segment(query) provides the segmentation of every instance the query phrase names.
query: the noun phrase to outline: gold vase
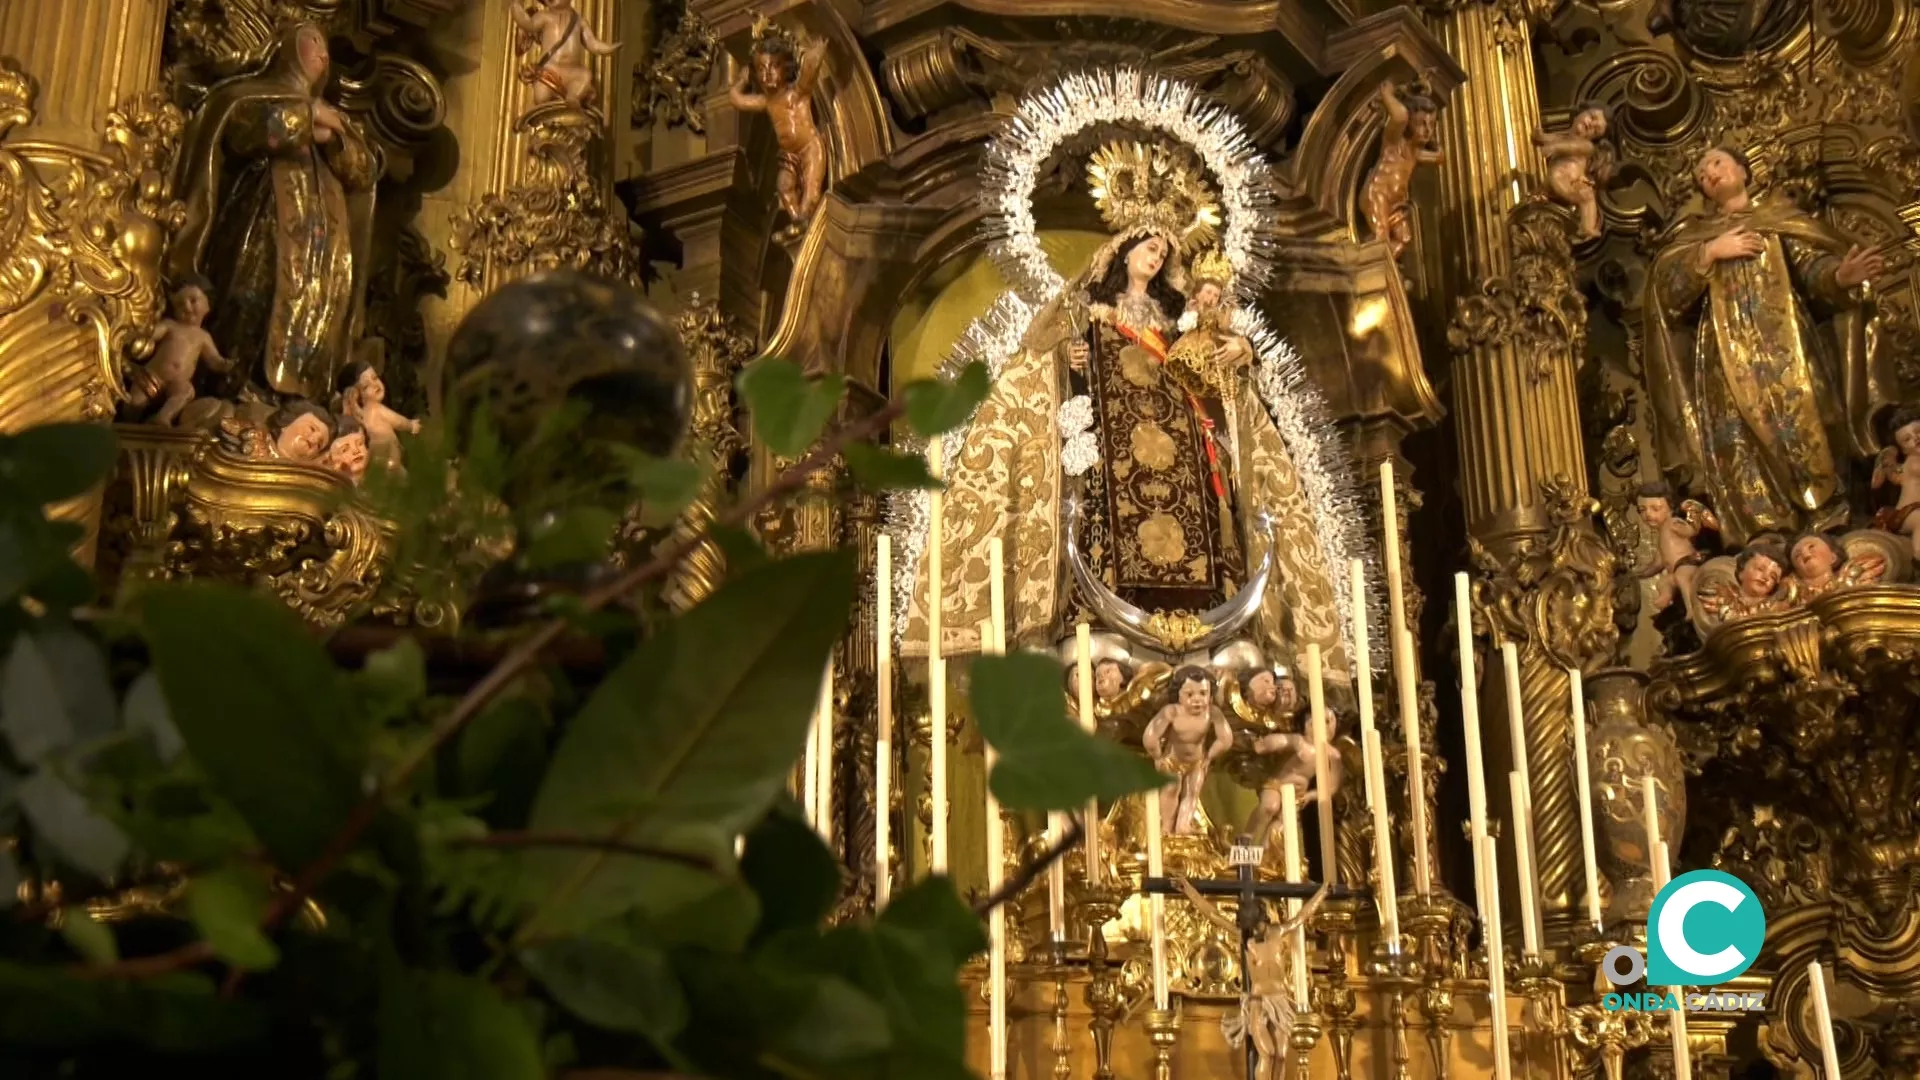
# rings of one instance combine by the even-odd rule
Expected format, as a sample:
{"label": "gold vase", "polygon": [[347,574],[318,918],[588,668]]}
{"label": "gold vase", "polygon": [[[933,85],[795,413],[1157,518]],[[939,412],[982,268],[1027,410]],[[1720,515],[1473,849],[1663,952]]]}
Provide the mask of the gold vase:
{"label": "gold vase", "polygon": [[1683,759],[1669,731],[1648,721],[1645,704],[1646,674],[1630,669],[1609,667],[1588,676],[1590,736],[1588,741],[1599,861],[1613,891],[1607,914],[1608,923],[1645,921],[1654,893],[1644,809],[1644,778],[1650,774],[1656,781],[1660,835],[1672,853],[1678,851],[1686,810]]}

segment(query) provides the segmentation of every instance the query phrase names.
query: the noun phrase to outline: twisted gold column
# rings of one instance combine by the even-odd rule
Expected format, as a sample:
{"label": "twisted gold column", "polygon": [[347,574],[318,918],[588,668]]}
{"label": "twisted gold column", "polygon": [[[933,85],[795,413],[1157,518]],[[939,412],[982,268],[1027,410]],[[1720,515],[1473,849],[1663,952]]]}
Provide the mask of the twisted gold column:
{"label": "twisted gold column", "polygon": [[[1569,215],[1530,193],[1543,169],[1530,139],[1540,125],[1528,21],[1535,15],[1528,0],[1441,0],[1428,6],[1432,28],[1469,76],[1443,115],[1445,160],[1440,176],[1450,234],[1458,240],[1439,253],[1438,281],[1452,283],[1447,306],[1464,503],[1481,580],[1479,595],[1495,636],[1518,644],[1542,909],[1556,926],[1565,926],[1580,898],[1581,863],[1571,758],[1567,665],[1589,665],[1610,642],[1612,555],[1593,536],[1576,392],[1576,373],[1585,338],[1585,308],[1575,286]],[[1505,731],[1508,704],[1496,653],[1480,699],[1489,734]],[[1510,740],[1495,735],[1487,740],[1495,778],[1513,767]]]}

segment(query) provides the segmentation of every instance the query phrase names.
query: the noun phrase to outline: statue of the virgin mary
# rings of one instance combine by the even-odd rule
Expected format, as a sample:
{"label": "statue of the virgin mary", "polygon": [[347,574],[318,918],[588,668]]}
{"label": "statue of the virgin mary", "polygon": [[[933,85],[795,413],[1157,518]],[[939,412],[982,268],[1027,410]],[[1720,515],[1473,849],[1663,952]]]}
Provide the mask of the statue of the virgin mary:
{"label": "statue of the virgin mary", "polygon": [[[1255,349],[1232,325],[1233,263],[1211,245],[1220,223],[1219,205],[1198,167],[1167,146],[1134,143],[1108,146],[1095,155],[1089,170],[1094,197],[1112,234],[1086,267],[1036,313],[978,413],[947,455],[943,553],[943,654],[962,654],[978,649],[978,621],[987,615],[987,561],[991,537],[1006,538],[1010,637],[1031,646],[1050,647],[1082,616],[1168,657],[1181,657],[1243,633],[1271,656],[1290,657],[1308,642],[1319,642],[1331,657],[1340,644],[1338,607],[1299,472],[1253,381]],[[903,645],[910,654],[926,653],[926,560],[920,559]]]}

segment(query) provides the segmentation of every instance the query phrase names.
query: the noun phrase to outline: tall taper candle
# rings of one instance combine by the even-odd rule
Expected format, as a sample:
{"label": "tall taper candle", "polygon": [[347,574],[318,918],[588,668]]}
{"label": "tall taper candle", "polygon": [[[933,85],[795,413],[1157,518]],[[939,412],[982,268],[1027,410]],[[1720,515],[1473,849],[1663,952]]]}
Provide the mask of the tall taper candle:
{"label": "tall taper candle", "polygon": [[[1301,843],[1297,793],[1296,788],[1290,783],[1281,785],[1283,852],[1286,882],[1299,884],[1303,879]],[[1293,976],[1293,995],[1298,1007],[1304,1009],[1309,999],[1309,970],[1304,925],[1294,931],[1291,947],[1294,953]],[[1302,905],[1299,899],[1291,899],[1287,903],[1290,918],[1298,915]]]}
{"label": "tall taper candle", "polygon": [[[1365,733],[1374,729],[1374,709],[1372,691],[1372,674],[1365,599],[1366,594],[1364,564],[1357,558],[1349,561],[1349,583],[1353,617],[1352,639],[1354,652],[1353,677],[1358,706],[1358,718],[1364,754]],[[1363,785],[1369,811],[1375,808],[1375,789],[1370,782]]]}
{"label": "tall taper candle", "polygon": [[1646,832],[1651,872],[1656,890],[1665,886],[1670,875],[1670,866],[1658,857],[1663,845],[1658,812],[1657,782],[1652,773],[1642,776],[1643,825]]}
{"label": "tall taper candle", "polygon": [[1491,838],[1483,834],[1479,839],[1478,861],[1481,878],[1485,886],[1483,925],[1488,954],[1489,987],[1494,1043],[1496,1080],[1511,1080],[1510,1042],[1504,974],[1504,947],[1502,939],[1502,915],[1500,902],[1497,848]]}
{"label": "tall taper candle", "polygon": [[[1669,1014],[1670,1024],[1671,1050],[1673,1054],[1676,1080],[1691,1080],[1691,1066],[1690,1045],[1685,1007],[1685,986],[1670,987],[1676,999],[1677,1008]],[[1653,860],[1656,870],[1654,877],[1656,890],[1664,888],[1670,880],[1671,855],[1666,843],[1662,840],[1653,843]]]}
{"label": "tall taper candle", "polygon": [[1320,645],[1308,644],[1306,655],[1312,737],[1314,741],[1316,798],[1322,863],[1321,880],[1338,885],[1340,877],[1336,846],[1333,800],[1327,793],[1331,791],[1332,749],[1330,743],[1325,702],[1324,676]]}
{"label": "tall taper candle", "polygon": [[[1509,730],[1513,759],[1513,769],[1521,774],[1524,789],[1530,798],[1532,789],[1526,738],[1526,723],[1517,646],[1511,641],[1501,643],[1501,653],[1507,690]],[[1515,816],[1526,815],[1529,861],[1537,867],[1538,863],[1530,800],[1525,807],[1515,804],[1512,809]],[[1522,880],[1516,884],[1530,893],[1536,910],[1540,907],[1542,895],[1538,880]]]}
{"label": "tall taper candle", "polygon": [[890,896],[890,825],[893,711],[893,649],[891,537],[883,531],[877,539],[876,658],[877,720],[874,769],[875,779],[875,869],[876,909],[884,907]]}
{"label": "tall taper candle", "polygon": [[[1150,899],[1152,979],[1155,1007],[1163,1010],[1169,1007],[1169,996],[1164,914],[1164,896],[1155,893]],[[1156,790],[1144,793],[1147,839],[1148,877],[1164,877],[1160,792]]]}
{"label": "tall taper candle", "polygon": [[[995,906],[989,915],[990,1037],[990,1080],[1004,1080],[1007,1068],[1007,1037],[1006,914],[1004,906]],[[1000,806],[992,791],[990,782],[997,755],[989,744],[985,751],[988,784],[985,794],[984,826],[986,834],[987,887],[989,895],[996,894],[1005,882],[1005,835]],[[991,619],[980,621],[983,656],[1000,652],[998,632]]]}
{"label": "tall taper candle", "polygon": [[[1085,731],[1092,733],[1098,729],[1094,708],[1093,668],[1091,656],[1091,625],[1083,620],[1076,626],[1076,671],[1080,723]],[[1085,836],[1083,843],[1087,883],[1090,887],[1099,885],[1101,878],[1101,851],[1100,814],[1097,800],[1090,800],[1085,810]]]}
{"label": "tall taper candle", "polygon": [[1394,466],[1391,459],[1382,461],[1379,469],[1383,514],[1384,556],[1389,592],[1389,612],[1388,643],[1391,650],[1406,757],[1408,795],[1412,832],[1412,862],[1415,894],[1424,897],[1431,893],[1426,802],[1413,635],[1407,621]]}
{"label": "tall taper candle", "polygon": [[1579,805],[1588,915],[1595,929],[1602,930],[1604,922],[1601,904],[1586,731],[1585,697],[1582,672],[1575,666],[1567,669],[1570,683],[1573,750],[1575,761],[1576,793]]}
{"label": "tall taper candle", "polygon": [[1809,989],[1816,1016],[1824,1073],[1823,1080],[1841,1080],[1838,1057],[1831,1012],[1822,965],[1817,960],[1808,964]]}
{"label": "tall taper candle", "polygon": [[1468,574],[1457,573],[1454,582],[1458,643],[1461,660],[1461,697],[1471,825],[1474,835],[1487,835],[1487,793],[1479,711],[1471,618],[1471,602]]}
{"label": "tall taper candle", "polygon": [[821,683],[817,705],[819,750],[817,757],[819,776],[816,791],[816,830],[832,845],[833,827],[832,813],[834,782],[834,720],[833,702],[834,665],[830,657]]}
{"label": "tall taper candle", "polygon": [[1514,838],[1517,860],[1524,956],[1539,955],[1540,937],[1539,913],[1535,905],[1531,884],[1535,879],[1536,870],[1532,859],[1530,829],[1530,793],[1525,786],[1525,778],[1517,769],[1509,773],[1511,798],[1515,807]]}
{"label": "tall taper candle", "polygon": [[1387,811],[1384,787],[1384,773],[1379,732],[1373,729],[1363,731],[1364,751],[1369,780],[1375,795],[1372,817],[1374,833],[1377,878],[1376,899],[1379,908],[1383,934],[1388,947],[1394,953],[1400,952],[1400,941],[1396,875],[1393,862],[1391,824]]}
{"label": "tall taper candle", "polygon": [[[937,486],[929,494],[929,532],[925,556],[928,569],[929,594],[927,605],[931,726],[931,742],[929,763],[932,812],[931,862],[934,874],[945,874],[948,867],[948,806],[946,684],[942,614],[944,600],[943,585],[944,494]],[[929,473],[937,480],[943,479],[944,470],[943,438],[934,435],[928,442]]]}

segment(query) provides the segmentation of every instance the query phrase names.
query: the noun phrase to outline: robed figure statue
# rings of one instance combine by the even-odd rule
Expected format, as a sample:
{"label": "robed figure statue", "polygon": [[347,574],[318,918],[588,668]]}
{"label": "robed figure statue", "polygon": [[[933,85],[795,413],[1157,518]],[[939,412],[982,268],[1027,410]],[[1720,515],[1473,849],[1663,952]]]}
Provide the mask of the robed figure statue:
{"label": "robed figure statue", "polygon": [[169,255],[169,273],[179,281],[198,273],[214,285],[210,331],[236,363],[222,396],[230,396],[249,383],[280,398],[325,398],[336,374],[349,361],[365,290],[374,188],[381,167],[378,154],[349,118],[324,99],[331,61],[325,35],[316,24],[289,25],[265,70],[216,85],[190,127],[180,160],[189,212]]}
{"label": "robed figure statue", "polygon": [[1891,400],[1896,386],[1874,346],[1873,308],[1865,287],[1883,268],[1879,256],[1863,251],[1833,228],[1782,199],[1749,193],[1749,165],[1740,153],[1716,148],[1700,158],[1695,178],[1710,207],[1709,214],[1682,223],[1656,258],[1647,282],[1645,360],[1661,463],[1712,504],[1728,542],[1738,545],[1765,531],[1790,535],[1839,528],[1848,517],[1846,484],[1850,458],[1875,454],[1874,417]]}
{"label": "robed figure statue", "polygon": [[[976,625],[987,612],[987,552],[992,537],[1005,537],[1013,634],[1029,641],[1058,641],[1082,615],[1107,628],[1123,627],[1147,647],[1176,658],[1241,629],[1272,655],[1291,655],[1310,641],[1332,652],[1339,644],[1337,609],[1299,473],[1253,382],[1251,343],[1232,329],[1229,305],[1234,268],[1210,243],[1218,209],[1197,173],[1158,157],[1162,149],[1124,143],[1096,153],[1090,172],[1111,238],[1057,296],[1040,308],[948,463],[942,551],[943,653],[954,656],[978,648]],[[927,559],[921,559],[906,629],[906,652],[924,654]]]}

